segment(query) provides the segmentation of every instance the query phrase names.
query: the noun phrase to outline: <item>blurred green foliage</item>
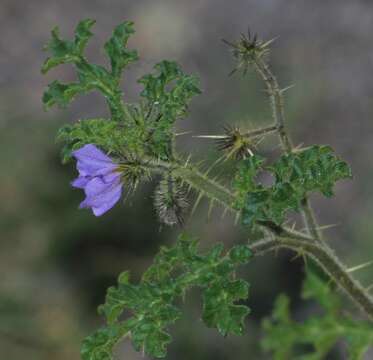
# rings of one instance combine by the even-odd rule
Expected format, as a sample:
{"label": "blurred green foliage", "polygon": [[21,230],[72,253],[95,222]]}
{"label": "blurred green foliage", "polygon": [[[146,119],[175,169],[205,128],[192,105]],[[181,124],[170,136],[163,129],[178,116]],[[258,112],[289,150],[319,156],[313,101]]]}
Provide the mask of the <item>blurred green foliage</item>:
{"label": "blurred green foliage", "polygon": [[[340,299],[333,288],[316,274],[309,271],[304,282],[302,296],[304,300],[312,299],[322,306],[323,313],[319,315],[312,315],[303,322],[297,322],[292,319],[290,314],[289,299],[286,295],[280,295],[275,302],[272,318],[268,318],[263,321],[264,336],[262,343],[263,349],[272,351],[275,360],[299,359],[310,360],[323,360],[339,339],[344,339],[348,344],[348,360],[362,360],[367,350],[373,343],[373,329],[371,323],[355,320],[344,312]],[[312,350],[306,354],[301,349],[306,345],[312,345]]]}

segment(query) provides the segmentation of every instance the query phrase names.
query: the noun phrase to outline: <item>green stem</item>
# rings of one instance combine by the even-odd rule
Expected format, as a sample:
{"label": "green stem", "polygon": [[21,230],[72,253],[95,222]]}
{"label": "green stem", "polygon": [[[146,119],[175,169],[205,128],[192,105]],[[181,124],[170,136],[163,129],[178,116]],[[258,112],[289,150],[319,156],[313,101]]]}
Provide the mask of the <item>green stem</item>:
{"label": "green stem", "polygon": [[177,177],[186,182],[198,191],[203,193],[208,198],[216,201],[225,207],[230,209],[233,211],[237,211],[233,207],[235,200],[234,195],[228,190],[217,182],[202,173],[195,167],[191,165],[183,165],[180,161],[171,163],[163,161],[153,161],[149,160],[144,162],[144,166],[156,172],[171,172],[173,176]]}
{"label": "green stem", "polygon": [[[76,63],[78,74],[79,72],[88,73],[95,81],[95,88],[102,92],[105,98],[109,108],[112,119],[119,121],[124,119],[125,113],[125,105],[122,99],[122,92],[117,84],[113,80],[113,84],[108,83],[104,81],[102,77],[98,75],[94,68],[92,64],[88,63],[86,59],[81,55]],[[111,76],[109,72],[105,72],[108,79]],[[103,69],[102,71],[107,71]]]}
{"label": "green stem", "polygon": [[[340,288],[344,290],[353,301],[356,304],[373,320],[373,299],[357,280],[356,280],[348,273],[346,268],[334,254],[330,248],[324,243],[317,242],[315,238],[292,229],[277,225],[269,221],[267,222],[260,222],[258,225],[265,227],[275,237],[272,239],[260,241],[250,245],[250,249],[253,251],[254,255],[259,255],[272,250],[280,248],[287,248],[314,259],[317,264],[331,277]],[[144,164],[153,171],[162,173],[171,171],[175,177],[179,177],[198,191],[202,193],[211,200],[214,200],[233,211],[238,211],[232,206],[235,202],[235,196],[231,192],[215,181],[210,179],[193,166],[189,165],[184,165],[179,162],[169,163],[161,161],[148,161]]]}
{"label": "green stem", "polygon": [[306,241],[300,238],[290,238],[285,235],[263,240],[256,242],[249,246],[255,257],[277,249],[282,248],[290,249],[300,254],[303,254],[314,260],[325,272],[351,299],[351,300],[367,314],[370,320],[373,320],[373,299],[362,285],[349,274],[346,268],[335,255],[330,248],[323,243],[323,244]]}
{"label": "green stem", "polygon": [[242,134],[243,137],[249,138],[253,138],[261,136],[270,134],[277,131],[277,126],[273,125],[271,126],[270,126],[253,130]]}
{"label": "green stem", "polygon": [[261,76],[267,87],[267,89],[270,99],[272,107],[273,115],[274,122],[279,135],[284,152],[291,153],[293,147],[290,138],[285,130],[285,125],[284,104],[283,97],[279,86],[277,80],[270,70],[267,64],[260,58],[255,62],[256,68],[258,72]]}
{"label": "green stem", "polygon": [[[277,80],[266,63],[263,58],[258,58],[254,63],[257,71],[261,76],[266,85],[268,93],[270,98],[273,116],[274,124],[277,130],[284,153],[291,154],[293,147],[290,137],[287,132],[285,126],[284,103],[283,95]],[[322,237],[319,231],[314,212],[308,198],[305,198],[301,204],[303,218],[307,229],[310,235],[318,241],[321,241]]]}

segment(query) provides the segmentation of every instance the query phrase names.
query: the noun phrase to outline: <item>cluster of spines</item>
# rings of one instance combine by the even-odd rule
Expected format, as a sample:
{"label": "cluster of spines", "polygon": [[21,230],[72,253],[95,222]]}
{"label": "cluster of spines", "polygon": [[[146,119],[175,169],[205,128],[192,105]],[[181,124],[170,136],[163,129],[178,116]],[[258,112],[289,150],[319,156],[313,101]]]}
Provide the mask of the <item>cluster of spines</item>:
{"label": "cluster of spines", "polygon": [[244,74],[246,74],[250,66],[250,65],[254,64],[257,60],[266,56],[269,54],[269,46],[274,40],[264,41],[259,39],[257,35],[251,33],[249,28],[246,35],[242,33],[240,39],[236,42],[231,42],[224,39],[223,40],[224,43],[231,47],[234,58],[238,61],[237,66],[232,70],[231,74],[235,73],[237,70],[242,69]]}
{"label": "cluster of spines", "polygon": [[171,226],[179,224],[181,227],[184,223],[184,217],[186,210],[189,205],[185,188],[181,185],[179,180],[176,179],[170,175],[168,175],[160,181],[158,186],[155,191],[154,200],[154,204],[159,218],[161,222],[167,225]]}

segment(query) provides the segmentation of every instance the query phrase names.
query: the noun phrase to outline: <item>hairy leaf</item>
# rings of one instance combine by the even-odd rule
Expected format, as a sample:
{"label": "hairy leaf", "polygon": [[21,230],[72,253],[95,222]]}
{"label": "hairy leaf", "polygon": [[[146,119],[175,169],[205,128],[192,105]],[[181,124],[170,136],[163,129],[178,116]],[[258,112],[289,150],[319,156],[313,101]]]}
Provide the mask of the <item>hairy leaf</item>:
{"label": "hairy leaf", "polygon": [[64,107],[78,95],[86,93],[95,90],[101,92],[107,101],[113,119],[118,120],[123,120],[124,114],[124,110],[122,100],[122,92],[119,86],[120,76],[124,67],[138,58],[136,51],[131,51],[126,49],[128,37],[134,32],[132,26],[132,22],[124,22],[115,29],[113,35],[105,45],[105,49],[110,59],[111,65],[111,70],[110,72],[102,66],[89,63],[83,53],[88,41],[92,35],[90,30],[95,21],[88,19],[80,22],[76,28],[74,40],[64,40],[60,38],[58,28],[53,29],[51,39],[45,49],[50,52],[51,56],[47,58],[42,67],[42,72],[45,73],[57,66],[63,64],[75,64],[78,81],[73,83],[63,84],[57,81],[50,84],[43,97],[43,102],[46,108],[56,105]]}
{"label": "hairy leaf", "polygon": [[[67,162],[71,157],[72,151],[80,148],[86,144],[94,144],[105,150],[106,153],[112,153],[119,156],[127,157],[130,155],[133,157],[138,157],[146,151],[146,146],[145,142],[146,134],[146,128],[141,124],[142,119],[138,116],[139,114],[135,108],[128,108],[127,116],[125,124],[115,121],[107,119],[89,119],[78,121],[77,123],[65,125],[60,129],[57,136],[57,140],[64,142],[64,146],[62,152],[62,156],[63,162]],[[136,121],[136,126],[133,125]]]}
{"label": "hairy leaf", "polygon": [[152,140],[154,152],[158,154],[163,158],[168,158],[171,146],[173,125],[177,119],[186,116],[188,105],[192,97],[201,93],[198,81],[196,77],[184,74],[180,67],[176,62],[165,60],[153,66],[157,74],[148,74],[139,79],[139,83],[145,87],[140,95],[146,99],[149,109],[149,114],[148,121],[150,130],[149,136]]}
{"label": "hairy leaf", "polygon": [[133,22],[125,21],[119,25],[115,28],[112,36],[104,46],[106,52],[109,58],[111,63],[111,67],[113,76],[119,80],[123,69],[129,64],[137,60],[138,60],[138,55],[136,50],[127,50],[127,43],[130,36],[135,32],[133,26]]}
{"label": "hairy leaf", "polygon": [[[122,338],[126,336],[130,337],[136,350],[157,358],[166,356],[167,345],[171,341],[171,337],[167,331],[168,326],[180,318],[181,312],[174,304],[176,299],[183,296],[193,286],[201,288],[203,299],[203,319],[208,326],[217,328],[223,335],[232,334],[242,334],[244,326],[244,318],[250,311],[245,305],[237,305],[236,301],[248,298],[248,285],[245,281],[234,279],[236,266],[247,262],[251,256],[250,250],[245,246],[237,246],[231,249],[226,255],[222,255],[223,245],[217,245],[204,255],[199,254],[197,250],[197,240],[182,234],[174,247],[169,248],[163,247],[155,259],[153,264],[144,274],[140,284],[130,284],[128,272],[123,273],[119,278],[117,287],[112,287],[108,290],[105,304],[100,307],[99,312],[106,317],[107,326],[85,340],[82,351],[83,360],[110,360],[114,345]],[[123,318],[124,311],[131,313],[129,317]]]}
{"label": "hairy leaf", "polygon": [[351,171],[347,163],[338,158],[331,147],[327,146],[315,145],[301,151],[287,155],[283,155],[274,165],[271,169],[276,177],[277,183],[290,183],[294,190],[302,195],[307,192],[319,191],[328,197],[333,196],[333,187],[338,180],[350,178],[352,177]]}
{"label": "hairy leaf", "polygon": [[[242,211],[242,224],[252,226],[258,221],[271,221],[280,225],[284,220],[287,212],[291,210],[297,211],[307,193],[318,191],[329,197],[333,194],[333,187],[337,181],[351,177],[351,171],[348,165],[334,154],[332,149],[327,146],[313,146],[299,152],[284,155],[271,166],[264,166],[261,157],[255,156],[240,162],[233,184],[237,200],[234,206]],[[261,169],[270,172],[275,178],[274,185],[265,187],[256,180],[257,174]]]}
{"label": "hairy leaf", "polygon": [[[145,100],[136,105],[125,104],[122,99],[123,94],[120,85],[120,79],[123,71],[126,66],[138,59],[137,51],[127,49],[128,38],[134,33],[133,22],[125,21],[115,28],[111,37],[105,44],[104,49],[110,61],[111,69],[109,70],[102,66],[90,63],[84,55],[84,50],[92,34],[90,30],[95,21],[88,19],[79,23],[75,31],[75,36],[73,40],[64,40],[60,37],[58,28],[53,29],[51,39],[45,48],[52,54],[45,62],[41,71],[45,73],[54,67],[63,64],[73,64],[76,70],[77,81],[70,83],[54,81],[48,86],[43,96],[43,102],[46,109],[54,106],[65,107],[79,95],[86,94],[93,91],[98,91],[104,96],[109,108],[112,120],[120,122],[123,134],[119,142],[115,143],[115,152],[121,146],[121,153],[125,152],[133,157],[145,154],[158,159],[168,159],[171,153],[173,134],[173,125],[176,120],[186,115],[188,104],[192,97],[200,92],[197,79],[192,76],[184,74],[177,62],[163,61],[155,65],[156,74],[149,74],[142,77],[139,81],[145,88],[140,94]],[[110,153],[114,150],[109,143],[118,137],[117,129],[114,125],[110,124],[115,130],[114,134],[110,135],[106,125],[101,124],[97,136],[85,135],[79,140],[75,135],[76,131],[70,131],[72,138],[68,136],[69,131],[64,131],[63,139],[66,143],[63,153],[65,161],[73,149],[88,142],[99,145]],[[84,130],[93,125],[97,134],[98,122],[94,124],[88,123],[84,126]],[[77,125],[76,130],[81,134],[82,126]]]}

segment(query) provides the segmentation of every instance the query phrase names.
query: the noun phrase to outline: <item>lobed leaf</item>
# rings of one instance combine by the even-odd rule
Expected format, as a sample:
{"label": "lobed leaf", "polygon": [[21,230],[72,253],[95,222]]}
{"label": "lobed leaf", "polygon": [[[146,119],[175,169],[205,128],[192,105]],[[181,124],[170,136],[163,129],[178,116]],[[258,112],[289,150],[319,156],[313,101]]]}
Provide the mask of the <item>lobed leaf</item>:
{"label": "lobed leaf", "polygon": [[[247,247],[239,246],[232,248],[228,254],[222,255],[223,245],[217,245],[204,255],[198,253],[197,240],[182,234],[174,247],[169,248],[163,247],[155,258],[154,263],[144,274],[140,284],[130,284],[128,271],[119,276],[118,286],[109,288],[104,305],[100,306],[99,311],[106,319],[107,326],[92,336],[88,337],[84,343],[82,353],[84,360],[109,360],[114,346],[122,337],[129,336],[136,350],[158,358],[165,356],[168,343],[172,340],[167,330],[168,326],[174,323],[181,316],[181,312],[174,304],[177,298],[183,297],[187,290],[195,286],[201,288],[203,299],[203,319],[208,326],[215,327],[225,336],[229,334],[242,334],[244,326],[244,320],[249,311],[245,305],[237,305],[236,301],[248,298],[248,284],[242,280],[234,280],[235,267],[246,262],[251,258],[251,252]],[[125,311],[130,311],[130,316],[122,320]]]}
{"label": "lobed leaf", "polygon": [[85,93],[91,90],[93,88],[89,84],[77,83],[64,84],[58,81],[53,81],[48,87],[46,91],[44,92],[42,100],[46,108],[49,108],[55,105],[57,105],[64,108],[74,99],[76,95],[80,94]]}
{"label": "lobed leaf", "polygon": [[79,94],[84,94],[90,91],[97,90],[102,93],[108,104],[113,119],[118,120],[123,120],[124,114],[124,110],[122,100],[122,92],[119,86],[120,76],[125,66],[134,61],[138,58],[136,51],[131,51],[126,49],[128,37],[134,32],[132,26],[132,22],[124,22],[115,29],[113,35],[105,45],[105,50],[111,62],[111,72],[102,66],[89,63],[83,54],[89,40],[93,35],[90,30],[96,21],[87,19],[80,22],[75,29],[75,36],[73,40],[61,40],[58,28],[53,28],[51,40],[47,44],[46,49],[52,54],[45,61],[42,67],[42,73],[46,73],[51,69],[62,64],[75,64],[78,81],[70,84],[63,84],[56,81],[50,84],[43,97],[43,102],[46,108],[56,105],[64,107]]}
{"label": "lobed leaf", "polygon": [[165,60],[153,66],[157,73],[158,74],[147,74],[137,81],[144,86],[144,88],[140,95],[156,106],[161,114],[170,122],[174,122],[177,118],[185,116],[187,106],[191,98],[196,95],[201,93],[197,79],[193,76],[184,74],[177,62]]}
{"label": "lobed leaf", "polygon": [[307,192],[319,191],[326,196],[329,197],[333,195],[333,187],[338,180],[352,178],[351,170],[346,162],[343,161],[335,155],[333,149],[329,146],[321,145],[315,145],[298,152],[282,156],[279,161],[270,168],[276,177],[277,183],[290,183],[293,189],[302,195]]}
{"label": "lobed leaf", "polygon": [[81,57],[89,39],[93,35],[90,31],[91,27],[95,24],[95,20],[87,19],[79,22],[75,30],[75,37],[74,41],[62,40],[59,35],[59,30],[56,26],[51,33],[52,37],[44,49],[50,51],[51,56],[46,59],[42,67],[42,73],[47,73],[51,69],[61,64],[70,63],[78,63]]}
{"label": "lobed leaf", "polygon": [[153,66],[157,74],[148,74],[139,79],[139,83],[143,85],[144,89],[140,94],[146,101],[150,110],[150,115],[148,121],[150,131],[149,134],[156,153],[163,158],[168,158],[170,150],[170,145],[173,134],[173,125],[177,119],[184,117],[186,115],[188,105],[192,97],[201,93],[198,81],[196,77],[184,74],[177,62],[165,60]]}
{"label": "lobed leaf", "polygon": [[[302,201],[309,192],[319,191],[326,196],[331,196],[336,182],[342,179],[351,178],[351,171],[348,165],[334,154],[332,149],[327,146],[313,146],[302,151],[284,155],[271,166],[264,166],[262,157],[254,156],[240,162],[233,184],[237,199],[234,206],[242,212],[242,224],[252,226],[259,221],[271,221],[279,225],[283,222],[288,211],[298,211]],[[258,172],[266,170],[275,177],[274,185],[265,187],[256,180]]]}
{"label": "lobed leaf", "polygon": [[119,25],[115,28],[112,37],[106,43],[104,47],[107,54],[110,60],[111,64],[111,68],[113,76],[119,80],[123,69],[129,64],[137,60],[138,60],[138,55],[136,50],[127,50],[127,43],[130,36],[135,32],[133,26],[133,22],[125,21]]}

